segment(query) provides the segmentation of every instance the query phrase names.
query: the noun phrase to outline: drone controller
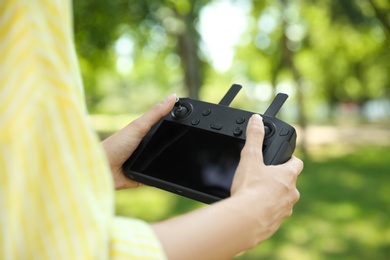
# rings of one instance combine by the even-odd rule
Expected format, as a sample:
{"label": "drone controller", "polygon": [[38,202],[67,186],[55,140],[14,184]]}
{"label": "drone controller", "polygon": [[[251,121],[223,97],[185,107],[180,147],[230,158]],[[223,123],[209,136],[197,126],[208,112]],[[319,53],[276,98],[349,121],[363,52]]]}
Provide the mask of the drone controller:
{"label": "drone controller", "polygon": [[[177,99],[175,105],[169,114],[164,117],[156,123],[144,138],[135,152],[122,166],[126,176],[138,182],[153,186],[193,199],[206,203],[212,203],[230,196],[230,190],[235,171],[239,161],[241,150],[245,144],[246,136],[246,129],[249,118],[255,113],[228,107],[242,87],[240,85],[234,84],[218,104],[214,104],[188,98]],[[295,149],[296,143],[296,131],[292,126],[275,117],[275,116],[289,96],[280,92],[262,116],[265,130],[265,135],[263,145],[263,160],[266,165],[275,165],[283,163],[290,159]]]}

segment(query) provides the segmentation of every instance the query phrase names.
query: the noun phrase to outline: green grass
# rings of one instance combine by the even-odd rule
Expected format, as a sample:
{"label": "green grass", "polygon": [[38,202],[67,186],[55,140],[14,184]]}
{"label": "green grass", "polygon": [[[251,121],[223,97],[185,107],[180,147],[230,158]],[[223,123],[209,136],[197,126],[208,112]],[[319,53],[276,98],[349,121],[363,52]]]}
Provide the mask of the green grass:
{"label": "green grass", "polygon": [[[389,259],[390,255],[390,148],[370,146],[358,147],[336,146],[323,146],[316,151],[312,151],[309,158],[304,160],[305,168],[298,180],[298,187],[301,193],[301,199],[295,207],[293,216],[284,222],[278,231],[269,239],[254,249],[239,256],[236,259],[338,259]],[[149,187],[117,192],[117,214],[135,217],[151,221],[158,221],[202,206],[202,204],[162,191]]]}

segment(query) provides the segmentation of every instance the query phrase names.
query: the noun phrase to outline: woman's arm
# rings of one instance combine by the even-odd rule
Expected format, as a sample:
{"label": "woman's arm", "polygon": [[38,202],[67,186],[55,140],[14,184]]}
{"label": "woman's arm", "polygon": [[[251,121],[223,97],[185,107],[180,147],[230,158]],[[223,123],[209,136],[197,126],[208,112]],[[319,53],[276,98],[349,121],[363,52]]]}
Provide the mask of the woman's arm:
{"label": "woman's arm", "polygon": [[250,119],[247,131],[247,140],[241,154],[241,159],[235,175],[231,192],[231,197],[214,204],[175,218],[154,224],[153,228],[160,239],[169,259],[229,259],[241,252],[252,248],[272,235],[278,228],[283,220],[292,215],[292,207],[298,200],[300,195],[296,187],[296,178],[303,168],[303,162],[293,156],[286,164],[275,166],[264,166],[262,156],[262,146],[264,134],[264,127],[260,117],[256,115]]}
{"label": "woman's arm", "polygon": [[[292,208],[299,198],[299,193],[296,187],[296,180],[303,167],[302,161],[293,156],[286,164],[275,166],[266,166],[263,162],[262,148],[264,136],[264,126],[260,115],[253,115],[248,123],[246,143],[241,153],[241,159],[235,174],[231,191],[231,197],[214,204],[168,220],[153,224],[152,227],[160,240],[169,259],[228,259],[243,251],[250,249],[271,236],[278,228],[283,220],[292,214]],[[103,141],[103,146],[108,157],[117,189],[139,186],[136,182],[129,179],[123,174],[122,165],[133,152],[153,125],[171,110],[176,100],[176,95],[170,95],[163,101],[157,104],[144,115],[131,123],[121,130]]]}

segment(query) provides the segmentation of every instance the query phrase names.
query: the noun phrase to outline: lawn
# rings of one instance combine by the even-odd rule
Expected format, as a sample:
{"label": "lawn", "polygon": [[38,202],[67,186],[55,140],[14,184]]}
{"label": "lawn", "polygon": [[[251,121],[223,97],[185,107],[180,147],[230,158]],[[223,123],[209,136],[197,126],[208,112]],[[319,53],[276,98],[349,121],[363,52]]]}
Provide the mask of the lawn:
{"label": "lawn", "polygon": [[[271,238],[254,249],[239,256],[235,259],[301,259],[390,259],[390,253],[390,148],[377,146],[343,146],[329,145],[310,152],[310,158],[305,159],[305,168],[299,178],[298,185],[301,195],[301,199],[295,207],[293,216],[283,223],[279,230]],[[117,192],[117,214],[141,218],[150,221],[156,221],[185,212],[204,205],[151,187],[141,188]]]}

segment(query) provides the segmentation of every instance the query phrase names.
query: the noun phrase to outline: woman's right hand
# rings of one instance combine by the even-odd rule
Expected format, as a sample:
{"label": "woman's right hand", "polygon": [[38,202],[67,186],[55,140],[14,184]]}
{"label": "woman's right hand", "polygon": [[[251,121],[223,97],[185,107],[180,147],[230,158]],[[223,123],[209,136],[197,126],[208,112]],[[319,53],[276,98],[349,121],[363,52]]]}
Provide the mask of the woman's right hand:
{"label": "woman's right hand", "polygon": [[299,200],[300,194],[296,187],[297,178],[303,168],[303,162],[299,159],[293,156],[286,164],[266,166],[263,162],[262,148],[264,137],[264,127],[262,119],[258,114],[251,117],[247,130],[247,141],[241,153],[241,157],[240,162],[236,171],[231,190],[231,197],[238,200],[243,212],[248,219],[246,221],[252,221],[254,230],[257,230],[256,239],[256,244],[261,242],[271,236],[278,228],[283,220],[291,215],[294,204]]}
{"label": "woman's right hand", "polygon": [[159,238],[168,258],[192,260],[203,259],[230,259],[241,252],[252,248],[272,235],[278,228],[284,219],[291,215],[293,206],[298,200],[300,195],[296,187],[297,177],[304,167],[302,161],[294,157],[284,164],[276,166],[267,166],[263,164],[262,147],[264,136],[264,125],[259,115],[253,115],[248,123],[246,143],[242,151],[240,161],[234,178],[230,197],[213,204],[168,220],[153,224],[153,228]]}

